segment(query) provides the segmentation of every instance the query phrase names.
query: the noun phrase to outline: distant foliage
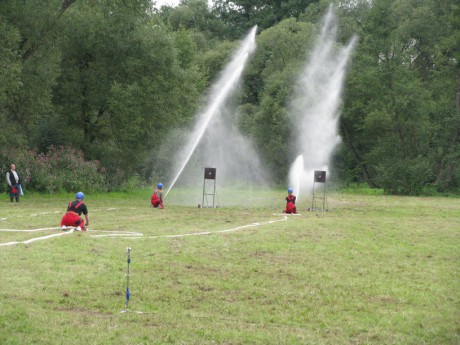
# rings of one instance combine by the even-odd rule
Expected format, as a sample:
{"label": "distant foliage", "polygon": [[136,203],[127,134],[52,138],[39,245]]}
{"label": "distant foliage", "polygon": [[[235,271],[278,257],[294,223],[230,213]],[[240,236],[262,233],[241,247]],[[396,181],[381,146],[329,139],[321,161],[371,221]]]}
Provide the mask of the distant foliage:
{"label": "distant foliage", "polygon": [[423,186],[427,185],[433,178],[429,163],[426,159],[420,157],[417,159],[413,159],[408,165],[406,160],[400,159],[390,159],[382,160],[382,162],[377,168],[377,181],[386,193],[396,195],[419,195],[423,193]]}
{"label": "distant foliage", "polygon": [[[89,191],[100,191],[107,190],[106,179],[104,170],[102,170],[98,161],[85,161],[82,152],[72,148],[51,146],[46,154],[38,152],[34,150],[21,150],[17,149],[10,151],[4,150],[0,151],[0,157],[2,172],[6,173],[10,169],[10,164],[14,163],[22,181],[23,188],[32,191],[47,193],[70,192],[74,192],[78,190]],[[0,190],[6,191],[6,183],[1,185]]]}
{"label": "distant foliage", "polygon": [[[335,4],[338,21],[337,49],[356,35],[358,42],[347,70],[339,122],[342,144],[331,163],[338,181],[346,185],[363,182],[388,194],[413,195],[440,193],[460,193],[460,76],[460,5],[458,0],[214,0],[211,8],[206,0],[182,0],[178,6],[154,9],[152,0],[111,0],[89,1],[63,0],[34,1],[0,0],[0,165],[3,175],[0,192],[6,191],[5,172],[11,162],[15,162],[27,189],[50,193],[76,190],[120,190],[160,180],[166,182],[174,177],[174,156],[207,98],[212,85],[241,39],[254,25],[258,24],[257,49],[245,68],[243,80],[233,99],[239,130],[253,141],[256,150],[276,183],[284,184],[291,164],[297,155],[295,127],[291,122],[289,105],[300,69],[307,60],[322,24],[321,20],[331,2]],[[230,134],[225,139],[231,145],[234,139]]]}

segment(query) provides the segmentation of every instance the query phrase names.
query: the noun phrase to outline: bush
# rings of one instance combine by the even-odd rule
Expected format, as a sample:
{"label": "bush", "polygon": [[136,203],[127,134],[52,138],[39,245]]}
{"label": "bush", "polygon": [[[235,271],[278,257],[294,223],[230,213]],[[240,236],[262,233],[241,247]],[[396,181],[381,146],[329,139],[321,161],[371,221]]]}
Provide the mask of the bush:
{"label": "bush", "polygon": [[[2,171],[6,173],[10,169],[10,164],[14,163],[21,178],[23,188],[32,191],[47,193],[74,192],[79,190],[86,191],[103,191],[107,190],[106,179],[98,161],[85,161],[82,152],[73,148],[65,147],[57,147],[51,146],[47,153],[38,153],[34,150],[23,150],[17,149],[0,151],[0,159]],[[6,191],[6,184],[2,184],[0,190]]]}
{"label": "bush", "polygon": [[434,178],[428,161],[422,157],[418,157],[415,159],[399,159],[395,156],[394,159],[383,160],[376,169],[377,173],[376,181],[384,190],[386,194],[401,195],[411,195],[416,196],[422,194],[423,188]]}

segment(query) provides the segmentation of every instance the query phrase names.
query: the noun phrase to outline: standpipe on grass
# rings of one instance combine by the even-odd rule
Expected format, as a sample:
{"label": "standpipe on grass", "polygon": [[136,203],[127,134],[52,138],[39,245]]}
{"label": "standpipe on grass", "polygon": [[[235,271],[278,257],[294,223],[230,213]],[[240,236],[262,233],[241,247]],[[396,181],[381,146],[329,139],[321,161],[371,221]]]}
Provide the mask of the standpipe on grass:
{"label": "standpipe on grass", "polygon": [[130,277],[130,273],[131,253],[131,247],[127,247],[126,251],[127,259],[127,263],[126,284],[126,292],[125,297],[126,295],[125,304],[125,309],[124,309],[119,313],[126,313],[147,314],[153,314],[149,312],[145,313],[141,311],[133,311],[128,308],[131,295],[131,292],[129,287]]}
{"label": "standpipe on grass", "polygon": [[126,311],[130,310],[128,308],[130,296],[129,283],[130,272],[130,268],[131,258],[130,259],[131,248],[129,247],[128,246],[126,251],[127,259],[127,271],[126,276],[127,280],[126,291],[125,312]]}
{"label": "standpipe on grass", "polygon": [[[174,235],[153,236],[147,237],[151,239],[156,238],[173,238],[190,236],[209,235],[219,233],[224,233],[246,229],[262,225],[275,223],[288,220],[288,215],[283,214],[283,218],[276,220],[272,220],[264,222],[258,222],[245,225],[229,229],[182,234]],[[129,285],[130,281],[131,247],[127,247],[126,251],[127,261],[126,283],[125,298],[125,308],[120,313],[151,314],[153,313],[138,311],[133,311],[129,309],[129,302],[131,297],[131,293]],[[37,241],[70,234],[74,232],[76,228],[70,228],[69,231],[62,232],[30,239],[25,241],[14,241],[0,244],[0,246],[4,246],[20,244],[28,244]],[[124,238],[131,238],[142,237],[143,233],[135,232],[111,231],[93,230],[91,232],[111,232],[110,234],[104,235],[89,235],[92,237],[108,237],[121,236]],[[50,230],[56,230],[61,228],[42,228],[38,229],[23,230],[13,229],[0,229],[0,231],[9,232],[34,232]]]}

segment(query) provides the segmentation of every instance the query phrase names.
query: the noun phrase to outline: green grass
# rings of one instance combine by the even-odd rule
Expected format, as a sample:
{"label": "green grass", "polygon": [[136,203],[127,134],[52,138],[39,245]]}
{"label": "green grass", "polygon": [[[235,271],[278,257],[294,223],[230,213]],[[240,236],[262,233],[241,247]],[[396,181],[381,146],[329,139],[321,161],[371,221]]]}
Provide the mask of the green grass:
{"label": "green grass", "polygon": [[[329,212],[307,212],[310,201],[301,199],[298,208],[302,215],[269,224],[264,222],[283,219],[284,191],[220,191],[218,208],[196,208],[202,197],[199,190],[171,190],[164,210],[148,208],[151,191],[141,190],[127,194],[122,193],[87,195],[86,202],[90,211],[91,229],[105,231],[136,231],[144,235],[136,238],[91,237],[102,232],[80,232],[37,242],[0,247],[0,344],[459,344],[460,296],[460,198],[422,198],[338,193],[328,195]],[[10,206],[6,196],[0,203],[0,229],[31,229],[57,226],[72,195],[48,196],[26,195],[19,206]],[[0,243],[19,241],[61,232],[50,230],[37,233],[0,232]],[[127,261],[125,253],[128,246],[132,248],[130,281],[131,297],[129,309],[144,313],[124,313]],[[169,238],[164,235],[197,233],[209,230],[210,235]],[[219,231],[256,223],[260,225],[229,232]]]}

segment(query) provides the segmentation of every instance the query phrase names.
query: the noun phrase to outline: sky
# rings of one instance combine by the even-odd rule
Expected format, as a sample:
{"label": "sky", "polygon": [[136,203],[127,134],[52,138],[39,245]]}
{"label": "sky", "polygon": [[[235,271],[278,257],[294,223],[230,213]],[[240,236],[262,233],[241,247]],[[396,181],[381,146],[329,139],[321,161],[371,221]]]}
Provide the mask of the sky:
{"label": "sky", "polygon": [[[156,4],[157,9],[163,5],[176,6],[180,3],[180,0],[153,0]],[[208,0],[208,6],[211,6],[212,2],[212,0]]]}
{"label": "sky", "polygon": [[180,0],[154,0],[152,1],[156,3],[156,7],[161,7],[163,5],[177,6],[179,4]]}

